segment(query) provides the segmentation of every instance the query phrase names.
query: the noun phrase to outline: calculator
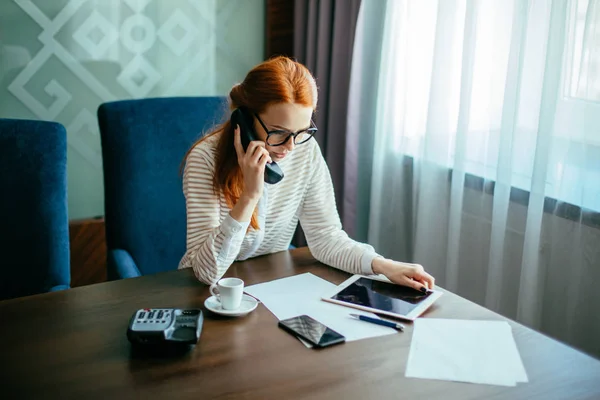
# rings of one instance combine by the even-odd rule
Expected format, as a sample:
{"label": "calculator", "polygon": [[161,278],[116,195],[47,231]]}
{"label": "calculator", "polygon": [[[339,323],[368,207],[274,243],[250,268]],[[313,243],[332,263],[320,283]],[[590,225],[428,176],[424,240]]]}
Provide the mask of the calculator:
{"label": "calculator", "polygon": [[127,332],[127,338],[132,344],[141,345],[163,345],[170,344],[193,345],[197,343],[200,337],[203,323],[203,312],[199,309],[156,308],[138,309],[133,315],[130,320]]}

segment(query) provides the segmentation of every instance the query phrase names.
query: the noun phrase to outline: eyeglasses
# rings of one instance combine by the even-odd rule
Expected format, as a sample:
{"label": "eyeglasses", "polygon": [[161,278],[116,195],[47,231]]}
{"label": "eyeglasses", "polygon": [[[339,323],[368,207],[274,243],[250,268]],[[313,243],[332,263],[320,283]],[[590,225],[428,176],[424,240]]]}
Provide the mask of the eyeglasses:
{"label": "eyeglasses", "polygon": [[271,146],[279,146],[284,144],[292,137],[295,145],[303,144],[310,140],[318,130],[311,118],[311,127],[297,132],[292,132],[284,130],[273,130],[269,131],[259,116],[255,113],[257,119],[267,134],[267,144]]}

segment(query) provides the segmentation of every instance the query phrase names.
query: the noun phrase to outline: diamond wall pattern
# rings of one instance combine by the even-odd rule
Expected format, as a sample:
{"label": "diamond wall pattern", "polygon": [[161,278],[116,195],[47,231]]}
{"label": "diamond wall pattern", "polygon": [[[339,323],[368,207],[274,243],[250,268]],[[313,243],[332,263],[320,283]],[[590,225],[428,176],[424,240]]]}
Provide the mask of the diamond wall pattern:
{"label": "diamond wall pattern", "polygon": [[69,211],[72,219],[103,215],[101,153],[96,111],[101,102],[131,98],[200,95],[225,95],[233,84],[242,80],[246,72],[263,59],[264,17],[264,0],[5,0],[0,3],[0,117],[43,119],[61,122],[68,128],[69,160]]}

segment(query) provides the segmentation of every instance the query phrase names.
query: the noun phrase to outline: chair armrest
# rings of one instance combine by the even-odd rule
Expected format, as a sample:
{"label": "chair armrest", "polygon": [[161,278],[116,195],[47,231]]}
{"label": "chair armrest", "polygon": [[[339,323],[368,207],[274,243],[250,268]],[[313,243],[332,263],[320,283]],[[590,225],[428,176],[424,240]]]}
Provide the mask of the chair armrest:
{"label": "chair armrest", "polygon": [[70,286],[68,285],[58,285],[51,287],[48,291],[48,292],[52,292],[65,290],[70,289]]}
{"label": "chair armrest", "polygon": [[114,280],[137,277],[142,275],[132,257],[126,250],[119,249],[108,250],[107,259],[107,274],[108,280]]}

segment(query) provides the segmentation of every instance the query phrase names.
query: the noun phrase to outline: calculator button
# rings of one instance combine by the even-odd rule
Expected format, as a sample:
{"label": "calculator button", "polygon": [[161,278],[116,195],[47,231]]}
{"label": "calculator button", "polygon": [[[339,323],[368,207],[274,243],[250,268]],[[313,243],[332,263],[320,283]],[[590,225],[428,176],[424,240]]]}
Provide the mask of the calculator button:
{"label": "calculator button", "polygon": [[151,311],[148,317],[149,319],[153,319],[155,314],[155,311]]}
{"label": "calculator button", "polygon": [[138,318],[140,318],[140,319],[144,318],[146,314],[145,312],[142,312],[140,313]]}
{"label": "calculator button", "polygon": [[162,319],[164,314],[165,313],[161,310],[160,312],[159,310],[157,317],[158,319]]}

